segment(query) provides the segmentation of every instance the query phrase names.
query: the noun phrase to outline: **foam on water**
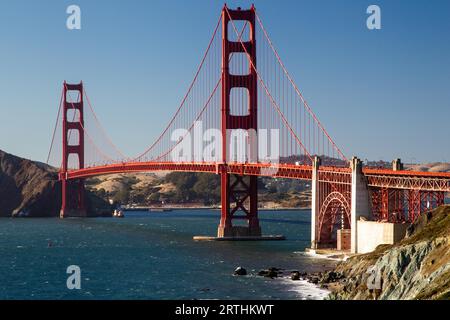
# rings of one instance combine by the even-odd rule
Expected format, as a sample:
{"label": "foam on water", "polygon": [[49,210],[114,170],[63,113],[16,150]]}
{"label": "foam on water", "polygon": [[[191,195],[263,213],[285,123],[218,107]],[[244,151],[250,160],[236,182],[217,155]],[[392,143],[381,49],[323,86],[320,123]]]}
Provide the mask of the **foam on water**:
{"label": "foam on water", "polygon": [[314,252],[308,252],[304,251],[306,252],[293,252],[296,254],[314,258],[327,260],[334,261],[345,261],[348,257],[345,255],[341,257],[336,257],[336,254],[318,254]]}
{"label": "foam on water", "polygon": [[306,280],[302,280],[294,281],[288,278],[282,278],[281,281],[285,283],[289,287],[288,291],[295,292],[299,299],[304,300],[324,300],[330,293],[330,291],[322,288],[309,282]]}

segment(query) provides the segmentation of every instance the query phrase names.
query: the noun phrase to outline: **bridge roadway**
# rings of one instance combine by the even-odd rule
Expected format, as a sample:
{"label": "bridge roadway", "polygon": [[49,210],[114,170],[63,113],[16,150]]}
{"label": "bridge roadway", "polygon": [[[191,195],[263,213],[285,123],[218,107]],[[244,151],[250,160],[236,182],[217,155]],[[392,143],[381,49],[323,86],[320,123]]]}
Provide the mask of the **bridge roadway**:
{"label": "bridge roadway", "polygon": [[[309,165],[279,164],[247,163],[227,163],[229,164],[196,162],[182,163],[160,162],[127,162],[86,168],[68,171],[66,178],[69,180],[109,174],[141,172],[173,171],[184,172],[201,172],[218,174],[224,170],[231,174],[261,176],[280,178],[307,180],[312,180],[313,167]],[[384,169],[364,168],[363,173],[367,178],[368,187],[390,188],[414,190],[431,191],[450,192],[450,173],[435,172],[397,171]],[[321,166],[319,169],[319,181],[337,184],[351,184],[351,168]]]}

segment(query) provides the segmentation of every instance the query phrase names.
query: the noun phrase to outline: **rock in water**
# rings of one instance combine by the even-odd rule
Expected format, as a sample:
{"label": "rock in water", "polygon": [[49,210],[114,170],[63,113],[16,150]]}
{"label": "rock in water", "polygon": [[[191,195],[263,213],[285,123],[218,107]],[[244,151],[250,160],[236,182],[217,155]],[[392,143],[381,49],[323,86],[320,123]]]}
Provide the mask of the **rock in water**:
{"label": "rock in water", "polygon": [[270,269],[269,267],[269,271],[279,272],[281,269],[275,267],[271,267]]}
{"label": "rock in water", "polygon": [[265,276],[271,278],[277,278],[278,276],[278,272],[275,271],[271,269],[270,268]]}
{"label": "rock in water", "polygon": [[241,267],[237,267],[234,272],[234,275],[242,276],[247,275],[247,272],[245,268]]}
{"label": "rock in water", "polygon": [[267,270],[260,270],[258,273],[259,276],[266,276],[268,272]]}
{"label": "rock in water", "polygon": [[277,275],[282,273],[283,272],[278,269],[273,267],[266,270],[262,270],[258,272],[258,275],[270,278],[275,278],[279,276]]}
{"label": "rock in water", "polygon": [[298,272],[293,272],[291,275],[291,279],[295,281],[300,280],[300,273]]}

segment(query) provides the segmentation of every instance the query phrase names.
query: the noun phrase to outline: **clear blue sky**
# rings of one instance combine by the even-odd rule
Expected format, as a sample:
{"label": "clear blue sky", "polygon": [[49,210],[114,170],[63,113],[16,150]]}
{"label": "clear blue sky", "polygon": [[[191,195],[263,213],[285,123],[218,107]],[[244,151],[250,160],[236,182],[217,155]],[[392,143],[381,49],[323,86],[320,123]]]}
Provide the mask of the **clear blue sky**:
{"label": "clear blue sky", "polygon": [[[202,0],[190,1],[128,1],[48,0],[44,1],[0,0],[0,149],[29,158],[45,161],[56,115],[62,82],[83,80],[101,121],[119,147],[129,154],[137,154],[150,144],[171,117],[191,80],[222,7],[223,1]],[[405,161],[450,161],[450,0],[398,0],[381,1],[349,0],[299,0],[285,1],[227,1],[230,7],[246,7],[254,2],[287,67],[321,121],[347,156],[358,155],[361,159],[386,160],[401,156]],[[378,4],[382,10],[382,31],[369,31],[366,27],[366,8],[371,4]],[[80,5],[82,12],[82,31],[66,30],[66,7],[71,4]]]}

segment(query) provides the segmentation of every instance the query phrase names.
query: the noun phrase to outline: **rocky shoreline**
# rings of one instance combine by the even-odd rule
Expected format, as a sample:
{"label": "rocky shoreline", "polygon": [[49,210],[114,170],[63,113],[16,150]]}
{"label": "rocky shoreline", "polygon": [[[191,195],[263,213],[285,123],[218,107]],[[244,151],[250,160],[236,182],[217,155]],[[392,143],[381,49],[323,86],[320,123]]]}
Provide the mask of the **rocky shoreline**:
{"label": "rocky shoreline", "polygon": [[[291,280],[296,281],[301,280],[305,280],[313,284],[319,284],[320,282],[327,283],[338,278],[336,274],[333,270],[328,271],[312,273],[303,272],[296,270],[286,270],[281,268],[271,267],[267,269],[262,269],[256,273],[257,276],[269,278],[274,279],[274,278],[285,277],[288,275]],[[248,275],[247,270],[243,267],[239,266],[234,270],[234,275],[239,276],[243,276]]]}
{"label": "rocky shoreline", "polygon": [[339,263],[335,270],[326,272],[308,275],[307,278],[313,283],[325,288],[331,292],[327,299],[348,300],[408,300],[423,299],[427,300],[450,299],[450,206],[446,205],[424,214],[409,228],[406,236],[400,243],[393,245],[381,245],[374,251],[370,253],[351,257]]}
{"label": "rocky shoreline", "polygon": [[[294,282],[305,281],[329,292],[325,299],[334,300],[408,300],[421,299],[432,300],[441,299],[450,300],[450,205],[446,205],[422,215],[408,230],[406,237],[400,243],[393,245],[381,245],[373,252],[366,254],[352,256],[340,261],[335,268],[312,273],[308,273],[297,270],[288,270],[272,267],[255,272],[255,275],[273,279],[277,278],[290,279]],[[234,274],[240,276],[247,275],[247,271],[243,267],[238,267]]]}
{"label": "rocky shoreline", "polygon": [[[320,272],[310,273],[304,272],[297,270],[288,270],[280,268],[275,267],[271,267],[266,269],[262,269],[256,272],[250,274],[244,267],[238,266],[234,271],[233,275],[238,276],[246,276],[251,275],[271,279],[280,279],[288,281],[292,281],[293,284],[297,283],[301,285],[303,281],[304,282],[311,284],[311,288],[316,288],[326,293],[331,293],[330,286],[333,282],[343,277],[332,270]],[[312,299],[317,298],[310,294],[306,294],[304,298],[308,298]]]}

